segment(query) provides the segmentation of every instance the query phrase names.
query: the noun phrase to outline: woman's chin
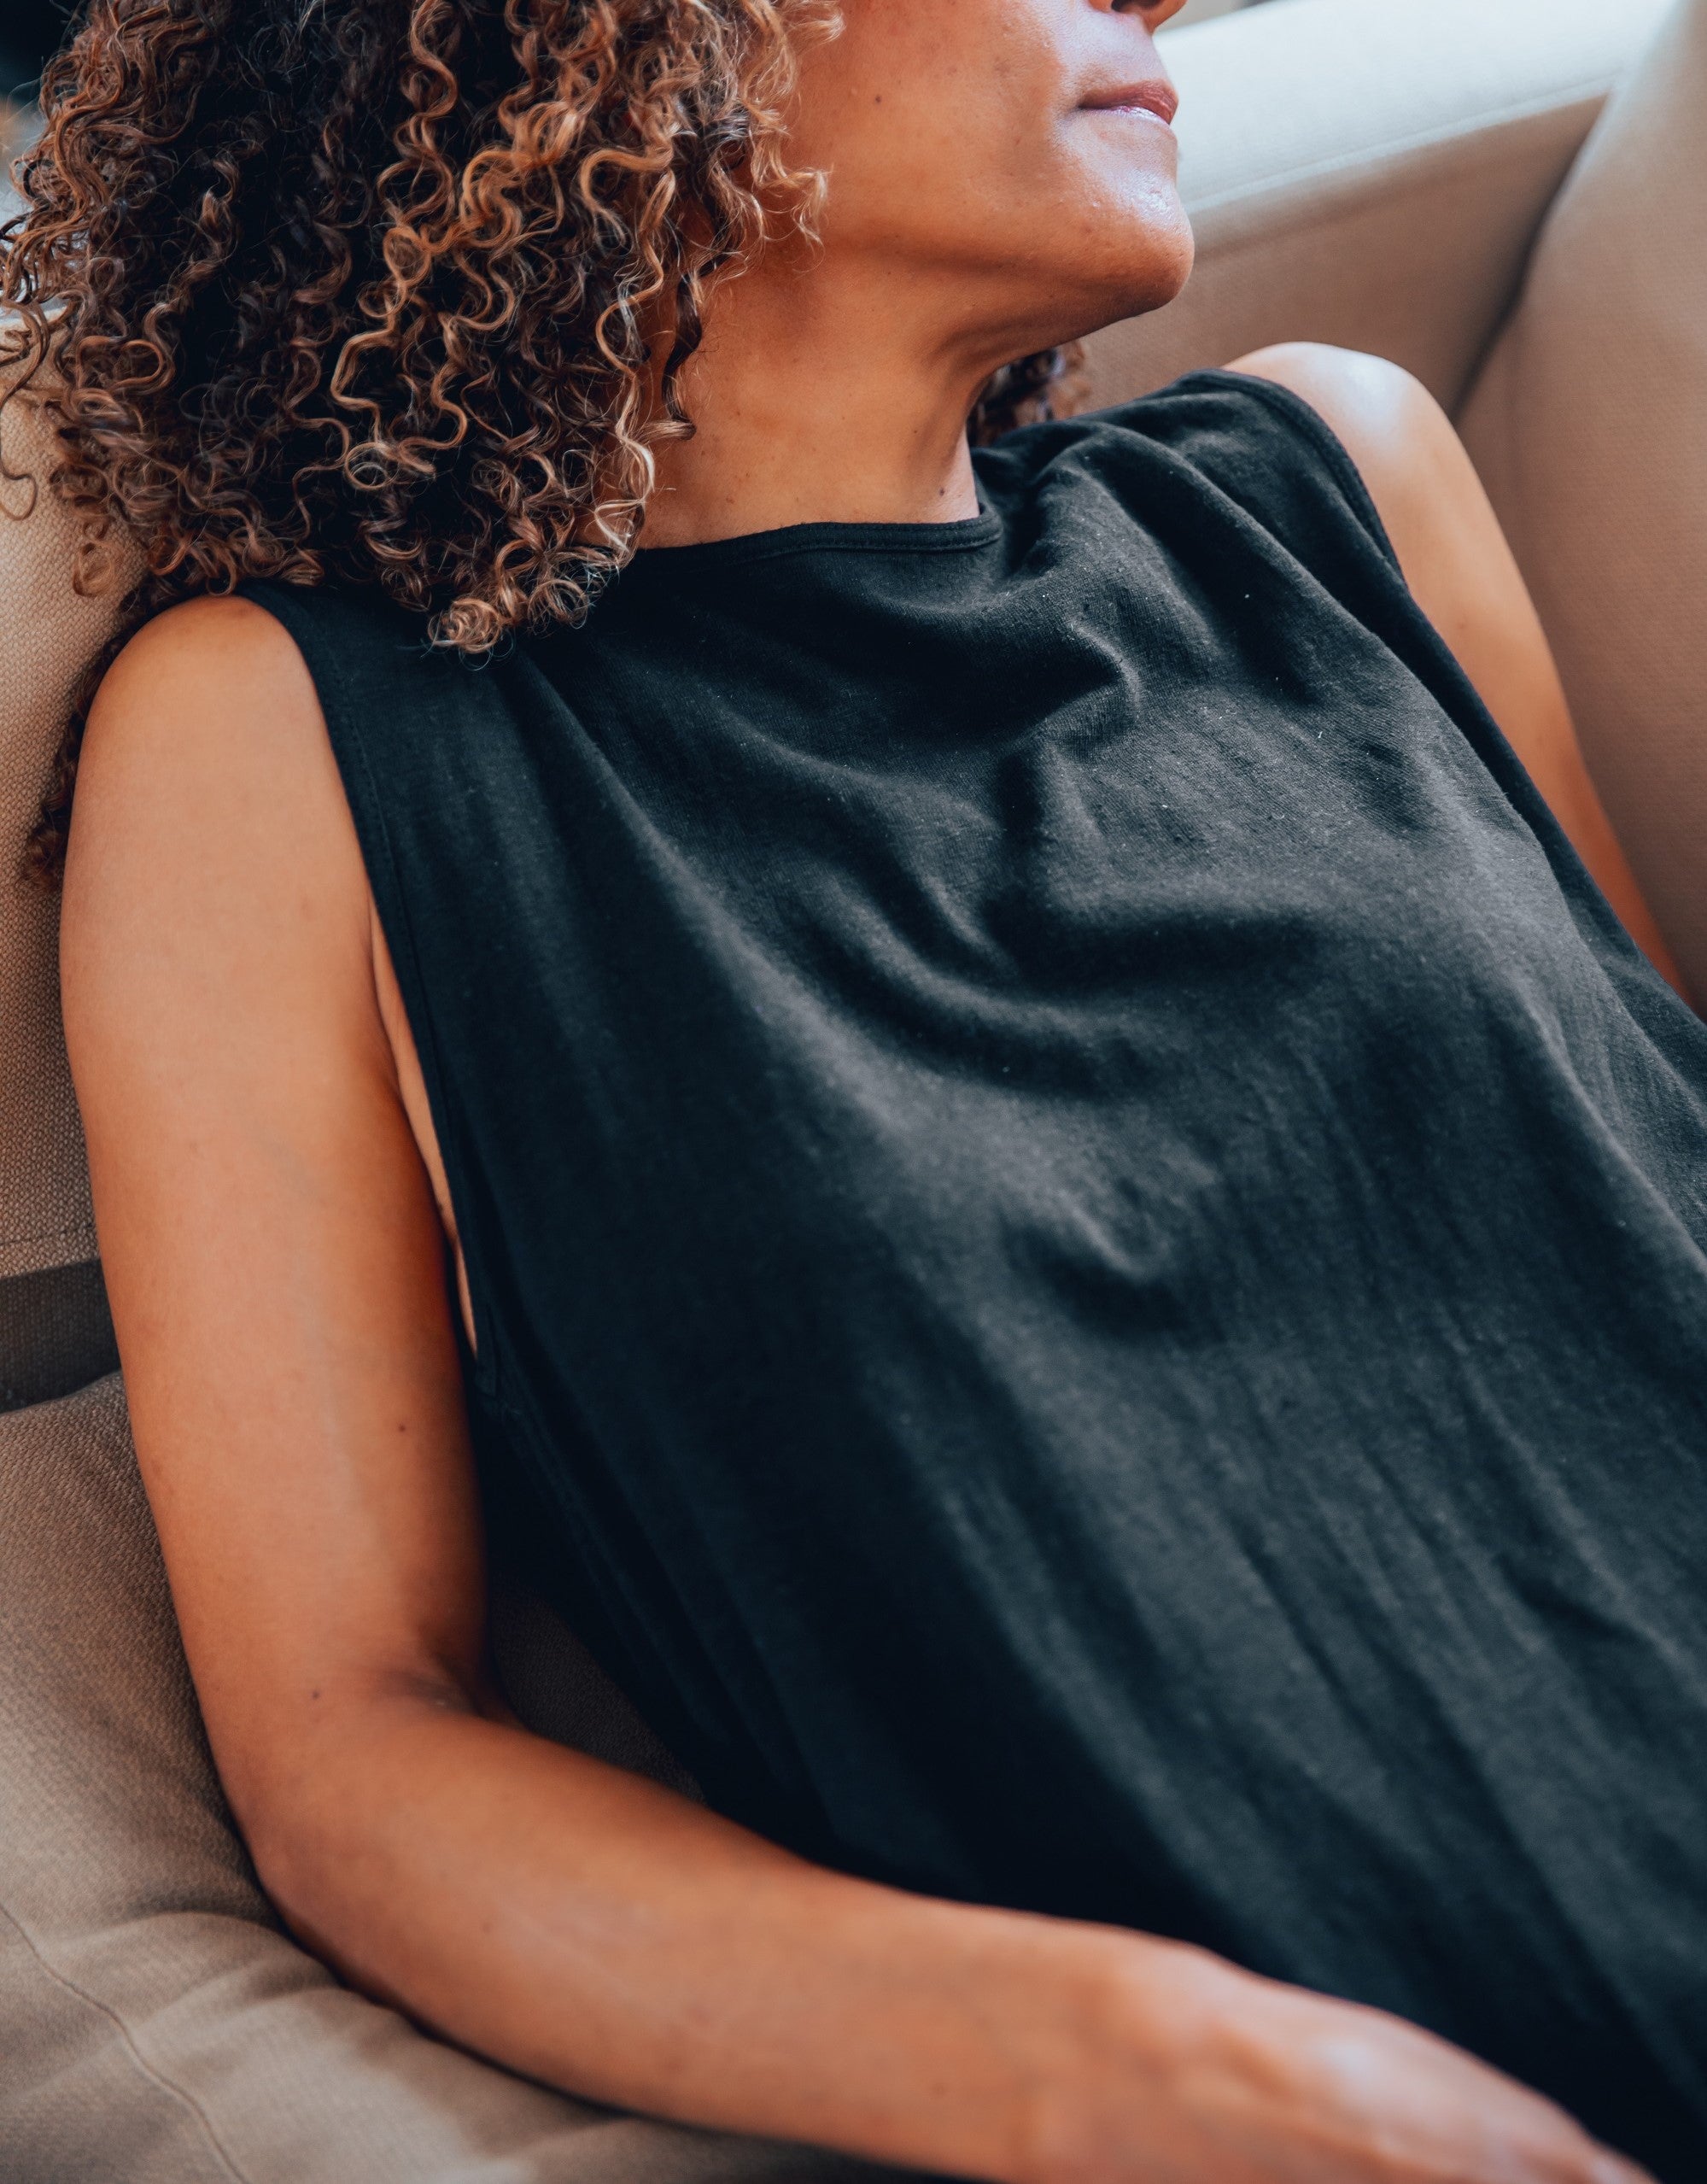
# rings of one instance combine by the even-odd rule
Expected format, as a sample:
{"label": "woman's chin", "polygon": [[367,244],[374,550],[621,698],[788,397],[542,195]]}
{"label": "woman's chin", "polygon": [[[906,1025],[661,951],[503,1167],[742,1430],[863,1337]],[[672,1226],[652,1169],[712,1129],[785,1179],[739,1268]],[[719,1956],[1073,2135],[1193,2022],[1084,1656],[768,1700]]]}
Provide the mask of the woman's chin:
{"label": "woman's chin", "polygon": [[1081,337],[1117,322],[1157,310],[1173,302],[1187,284],[1195,262],[1195,242],[1190,223],[1175,199],[1172,220],[1164,225],[1153,218],[1126,232],[1090,280],[1080,266],[1075,285],[1082,287],[1086,303],[1075,334]]}

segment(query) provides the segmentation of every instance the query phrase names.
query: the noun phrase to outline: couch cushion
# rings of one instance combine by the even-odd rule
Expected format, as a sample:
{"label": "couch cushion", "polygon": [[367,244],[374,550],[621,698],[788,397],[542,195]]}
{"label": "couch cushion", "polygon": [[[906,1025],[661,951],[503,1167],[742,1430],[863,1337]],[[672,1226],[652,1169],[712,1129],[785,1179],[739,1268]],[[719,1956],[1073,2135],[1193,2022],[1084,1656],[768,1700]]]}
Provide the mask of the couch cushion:
{"label": "couch cushion", "polygon": [[38,484],[52,460],[52,442],[38,412],[20,398],[0,409],[0,454],[12,477],[0,483],[0,1412],[68,1391],[110,1370],[117,1362],[96,1252],[82,1136],[66,1061],[57,996],[57,901],[20,880],[17,863],[38,808],[73,687],[113,627],[114,600],[79,598],[71,583],[76,533],[67,510]]}
{"label": "couch cushion", "polygon": [[1560,661],[1592,770],[1659,919],[1698,996],[1707,993],[1707,0],[1681,0],[1636,74],[1609,108],[1545,229],[1518,307],[1464,417],[1466,437],[1512,538]]}
{"label": "couch cushion", "polygon": [[[72,690],[113,626],[114,600],[78,597],[72,586],[76,531],[69,512],[51,494],[33,485],[52,461],[52,442],[38,410],[20,397],[0,409],[0,452],[12,477],[0,484],[0,1279],[91,1261],[96,1253],[83,1142],[66,1062],[59,1014],[56,965],[57,906],[52,897],[21,883],[16,865],[38,805]],[[0,1381],[14,1378],[0,1356]]]}
{"label": "couch cushion", "polygon": [[[712,2184],[712,2180],[843,2180],[870,2172],[826,2155],[626,2118],[557,2096],[422,2035],[400,2017],[348,1991],[279,1930],[231,1825],[204,1743],[114,1377],[72,1397],[0,1418],[0,2168],[13,2184]],[[509,1619],[525,1660],[558,1662],[534,1696],[570,1724],[593,1719],[606,1742],[669,1767],[641,1729],[575,1693],[585,1662],[562,1631],[542,1638],[540,1608],[513,1608]]]}

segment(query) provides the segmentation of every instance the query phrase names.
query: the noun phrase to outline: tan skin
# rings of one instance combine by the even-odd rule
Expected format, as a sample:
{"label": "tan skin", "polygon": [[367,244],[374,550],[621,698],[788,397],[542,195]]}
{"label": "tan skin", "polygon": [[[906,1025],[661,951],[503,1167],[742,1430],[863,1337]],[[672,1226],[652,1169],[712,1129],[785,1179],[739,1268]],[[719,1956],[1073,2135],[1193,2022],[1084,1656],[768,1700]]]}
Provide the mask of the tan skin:
{"label": "tan skin", "polygon": [[[418,1067],[309,676],[279,625],[243,601],[184,606],[140,632],[108,676],[91,723],[66,884],[66,1013],[137,1444],[218,1766],[261,1875],[291,1927],[352,1982],[451,2038],[548,2082],[622,2105],[1012,2184],[1592,2184],[1636,2180],[1548,2104],[1397,2020],[1259,1980],[1201,1952],[1127,1932],[924,1900],[814,1868],[658,1787],[525,1734],[492,1693],[482,1667],[484,1571],[454,1342],[455,1228]],[[845,36],[812,56],[800,102],[797,151],[832,173],[820,251],[779,250],[721,296],[689,395],[703,432],[665,463],[648,537],[678,543],[811,519],[938,520],[973,510],[962,419],[984,375],[1004,359],[1166,299],[1190,262],[1166,126],[1108,102],[1160,74],[1150,34],[1176,8],[1070,0],[847,0]],[[1414,383],[1375,360],[1289,347],[1238,366],[1293,386],[1330,419],[1369,479],[1410,579],[1640,943],[1675,975],[1586,775],[1547,648],[1502,536],[1449,425]]]}

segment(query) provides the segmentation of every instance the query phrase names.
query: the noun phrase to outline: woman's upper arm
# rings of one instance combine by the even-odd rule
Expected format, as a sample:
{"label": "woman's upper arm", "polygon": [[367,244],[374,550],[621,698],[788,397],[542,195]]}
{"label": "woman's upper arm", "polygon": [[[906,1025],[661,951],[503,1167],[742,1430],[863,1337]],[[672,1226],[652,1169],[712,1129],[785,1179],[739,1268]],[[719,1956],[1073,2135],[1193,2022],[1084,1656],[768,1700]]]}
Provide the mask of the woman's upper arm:
{"label": "woman's upper arm", "polygon": [[1382,360],[1316,344],[1289,343],[1243,357],[1232,368],[1285,385],[1315,408],[1341,440],[1362,474],[1415,599],[1453,651],[1576,849],[1636,940],[1681,992],[1683,984],[1587,770],[1551,647],[1503,530],[1455,429],[1431,395],[1409,373]]}
{"label": "woman's upper arm", "polygon": [[401,1104],[377,999],[365,877],[309,675],[281,625],[248,602],[219,600],[177,608],[140,632],[109,672],[94,706],[79,777],[63,906],[62,957],[67,1040],[89,1141],[96,1217],[137,1441],[185,1641],[222,1776],[252,1839],[328,1711],[390,1678],[466,1695],[476,1677],[483,1592],[476,1502],[434,1199]]}

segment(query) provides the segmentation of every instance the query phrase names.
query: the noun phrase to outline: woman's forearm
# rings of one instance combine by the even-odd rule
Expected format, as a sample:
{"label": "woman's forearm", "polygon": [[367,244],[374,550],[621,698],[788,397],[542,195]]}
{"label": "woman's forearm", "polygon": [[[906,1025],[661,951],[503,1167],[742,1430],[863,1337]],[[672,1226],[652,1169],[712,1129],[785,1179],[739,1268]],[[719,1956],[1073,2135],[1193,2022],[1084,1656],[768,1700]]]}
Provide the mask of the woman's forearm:
{"label": "woman's forearm", "polygon": [[319,1708],[312,1735],[242,1799],[260,1870],[293,1927],[353,1981],[464,2044],[564,2090],[703,2125],[786,2138],[997,2184],[1645,2184],[1637,2170],[1594,2145],[1550,2104],[1398,2019],[1254,1977],[1195,1949],[1124,1931],[925,1899],[817,1869],[655,1785],[476,1713],[447,1692]]}
{"label": "woman's forearm", "polygon": [[564,2089],[702,2124],[811,2140],[896,2162],[997,2179],[1029,2178],[1047,2123],[1039,2108],[1073,2055],[1088,2050],[1102,1954],[1143,1945],[1097,1929],[922,1899],[817,1869],[655,1785],[469,1712],[409,1698],[365,1707],[316,1730],[315,1749],[295,1755],[287,1789],[272,1784],[249,1831],[262,1875],[293,1927],[353,1982],[461,2042]]}

